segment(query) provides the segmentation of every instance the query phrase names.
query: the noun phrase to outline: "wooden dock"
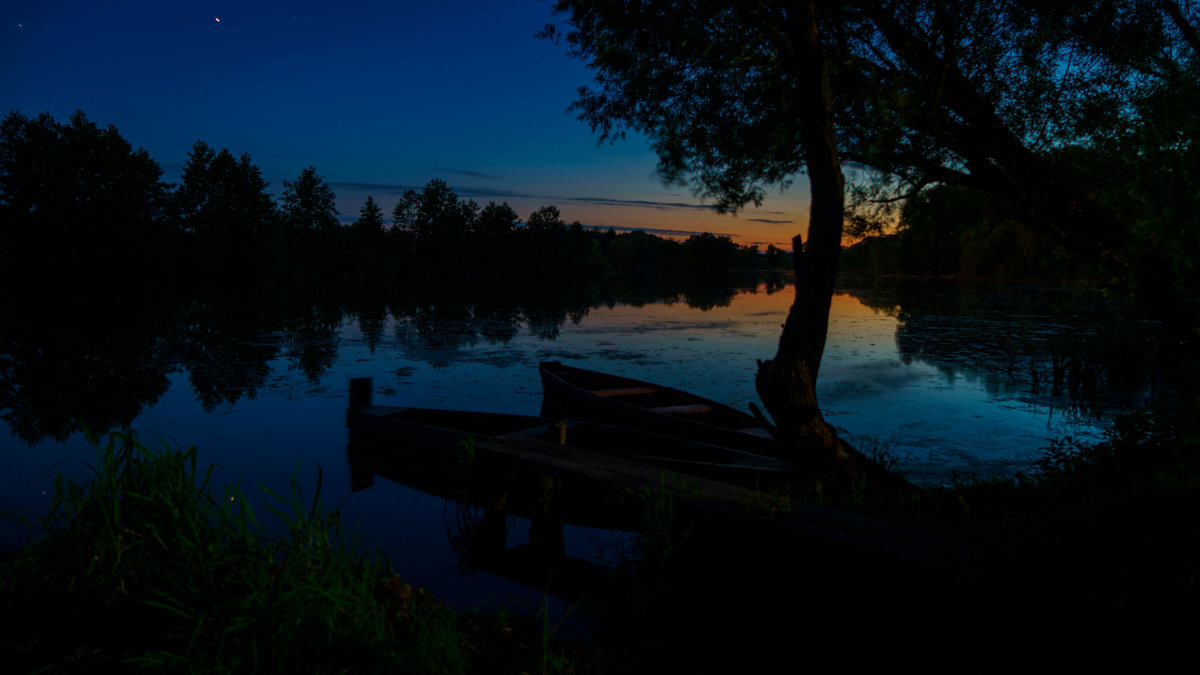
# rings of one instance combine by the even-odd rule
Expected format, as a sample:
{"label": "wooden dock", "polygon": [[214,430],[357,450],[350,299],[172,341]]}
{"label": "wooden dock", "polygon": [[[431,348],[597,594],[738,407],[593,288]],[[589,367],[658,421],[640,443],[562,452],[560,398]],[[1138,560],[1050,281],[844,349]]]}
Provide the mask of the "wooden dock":
{"label": "wooden dock", "polygon": [[[605,453],[568,447],[534,437],[512,437],[500,442],[484,438],[473,443],[467,460],[452,448],[427,448],[357,431],[349,413],[350,437],[348,455],[357,489],[369,485],[373,475],[388,478],[450,499],[472,501],[489,508],[502,508],[510,514],[538,518],[550,502],[559,522],[611,529],[637,530],[644,512],[644,500],[612,500],[613,494],[653,494],[665,490],[672,500],[675,517],[805,551],[809,555],[936,572],[959,572],[967,570],[966,547],[953,537],[834,508],[796,502],[784,502],[755,490],[682,474]],[[445,475],[462,473],[465,469],[492,482],[490,486],[475,483],[474,495],[463,494],[461,481],[450,492]],[[361,407],[371,406],[368,382],[366,396],[361,391],[351,399]]]}

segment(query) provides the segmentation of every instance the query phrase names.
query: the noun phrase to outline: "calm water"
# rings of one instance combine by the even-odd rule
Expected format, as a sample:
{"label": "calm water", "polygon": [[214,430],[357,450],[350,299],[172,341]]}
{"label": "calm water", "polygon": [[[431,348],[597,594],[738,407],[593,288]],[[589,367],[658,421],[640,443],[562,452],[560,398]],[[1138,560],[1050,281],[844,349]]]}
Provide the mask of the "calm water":
{"label": "calm water", "polygon": [[[258,325],[251,314],[221,318],[195,310],[169,327],[139,332],[129,354],[110,358],[113,382],[137,379],[128,403],[123,387],[111,387],[86,398],[132,415],[131,427],[144,439],[199,446],[202,460],[222,465],[221,480],[285,491],[294,472],[311,493],[318,464],[325,474],[323,501],[358,526],[368,545],[383,548],[406,577],[468,607],[486,597],[529,596],[523,590],[481,573],[459,575],[446,533],[455,511],[443,501],[382,480],[369,490],[351,495],[345,459],[344,414],[350,377],[373,376],[378,403],[537,414],[542,400],[536,362],[550,359],[660,382],[744,407],[755,398],[753,379],[756,360],[771,358],[792,294],[791,288],[772,293],[761,287],[736,293],[727,304],[702,311],[683,302],[510,309],[457,303],[356,311],[315,309]],[[1049,385],[1058,346],[1110,333],[1093,305],[1053,292],[919,292],[907,295],[849,290],[836,296],[819,392],[828,419],[859,445],[883,447],[916,482],[938,482],[956,474],[992,475],[1028,470],[1050,437],[1097,435],[1105,423],[1104,413],[1128,404],[1148,387],[1138,374],[1122,396],[1091,385],[1086,404]],[[44,506],[52,472],[80,473],[90,450],[81,436],[37,417],[71,417],[70,406],[89,404],[65,394],[50,397],[60,408],[40,413],[11,390],[0,433],[0,494],[7,508],[34,509]],[[610,555],[616,535],[581,531],[568,538],[569,553],[594,558]],[[34,391],[34,385],[15,381],[25,361],[56,358],[40,348],[4,356],[5,387]],[[65,440],[29,438],[54,428]],[[522,537],[518,522],[509,545]]]}

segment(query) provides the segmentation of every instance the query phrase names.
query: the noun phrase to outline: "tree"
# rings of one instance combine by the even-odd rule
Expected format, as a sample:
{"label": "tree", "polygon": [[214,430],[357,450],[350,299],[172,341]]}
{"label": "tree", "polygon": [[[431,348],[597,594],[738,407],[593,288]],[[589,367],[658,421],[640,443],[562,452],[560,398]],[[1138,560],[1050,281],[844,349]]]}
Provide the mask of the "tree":
{"label": "tree", "polygon": [[407,189],[394,208],[392,216],[393,223],[399,231],[412,236],[415,255],[419,258],[427,259],[432,255],[439,255],[464,242],[472,229],[476,227],[480,209],[473,200],[460,201],[456,193],[442,179],[432,179],[425,185],[420,193]]}
{"label": "tree", "polygon": [[551,205],[547,205],[539,208],[531,213],[527,221],[526,226],[530,231],[537,232],[561,230],[566,226],[562,220],[560,212],[557,206]]}
{"label": "tree", "polygon": [[261,169],[254,165],[249,154],[244,153],[235,158],[227,148],[215,153],[204,141],[196,141],[183,170],[179,195],[184,219],[191,231],[199,233],[218,232],[256,233],[273,219],[275,208],[273,200],[267,191],[268,184],[262,177]]}
{"label": "tree", "polygon": [[1199,206],[1196,108],[1200,103],[1194,7],[1185,14],[1173,0],[1045,3],[1029,2],[906,2],[887,5],[867,3],[842,10],[839,20],[853,27],[830,39],[838,53],[834,78],[839,84],[839,139],[847,159],[874,168],[873,178],[854,187],[857,204],[890,207],[941,183],[961,187],[1008,218],[1052,238],[1088,262],[1104,264],[1108,283],[1129,287],[1184,343],[1196,342],[1200,311],[1195,296],[1200,245],[1194,216]]}
{"label": "tree", "polygon": [[368,196],[360,210],[360,216],[355,222],[353,226],[356,230],[368,233],[382,233],[383,229],[383,215],[381,210],[374,200],[372,196]]}
{"label": "tree", "polygon": [[351,237],[354,260],[353,266],[357,273],[366,277],[378,277],[384,275],[387,271],[388,262],[385,258],[385,233],[383,227],[383,213],[371,195],[367,197],[361,209],[359,217],[351,227]]}
{"label": "tree", "polygon": [[166,186],[160,182],[161,170],[143,149],[134,150],[112,125],[101,129],[78,110],[65,125],[45,113],[31,119],[13,110],[0,123],[0,267],[7,272],[30,270],[35,278],[103,274],[105,278],[149,269],[162,257],[167,243]]}
{"label": "tree", "polygon": [[[628,7],[627,3],[559,0],[555,11],[570,14],[571,30],[565,35],[574,55],[587,61],[596,74],[596,88],[582,90],[575,108],[605,140],[623,136],[628,129],[649,135],[659,156],[659,171],[665,180],[679,182],[688,177],[699,195],[715,199],[719,210],[734,211],[750,202],[761,204],[767,183],[788,183],[801,168],[809,175],[812,203],[807,241],[794,237],[796,294],[774,359],[760,363],[756,379],[758,393],[774,419],[781,440],[797,448],[797,459],[820,462],[844,460],[847,454],[817,405],[816,382],[823,350],[843,228],[844,184],[834,131],[832,96],[821,27],[814,2],[798,3],[786,9],[763,4],[738,6],[713,1],[644,3]],[[557,34],[548,26],[545,36]]]}
{"label": "tree", "polygon": [[683,243],[683,249],[687,262],[688,272],[694,279],[704,276],[721,278],[737,264],[738,247],[729,236],[720,236],[709,233],[690,235]]}
{"label": "tree", "polygon": [[477,221],[475,230],[477,234],[489,237],[503,237],[514,232],[520,220],[519,216],[514,209],[505,202],[499,205],[492,201],[487,204],[482,210]]}
{"label": "tree", "polygon": [[419,205],[419,198],[416,190],[406,189],[393,208],[392,217],[393,227],[397,230],[416,236],[416,223]]}
{"label": "tree", "polygon": [[318,173],[313,165],[303,169],[296,181],[283,181],[282,209],[285,221],[294,227],[307,230],[329,230],[338,226],[338,212],[335,206],[335,193]]}
{"label": "tree", "polygon": [[226,148],[215,153],[204,141],[197,141],[189,154],[181,176],[182,182],[176,194],[178,209],[186,231],[191,235],[200,264],[208,274],[223,277],[231,274],[241,276],[258,271],[254,268],[260,263],[266,236],[276,217],[275,207],[260,170],[245,153],[236,158]]}
{"label": "tree", "polygon": [[[1045,233],[1134,280],[1144,301],[1170,322],[1179,320],[1163,303],[1184,298],[1200,261],[1197,227],[1167,229],[1160,202],[1148,209],[1124,181],[1137,176],[1134,191],[1146,190],[1197,205],[1194,130],[1197,98],[1195,16],[1179,12],[1174,2],[1039,3],[1032,0],[777,3],[645,2],[558,0],[555,11],[568,17],[567,41],[573,55],[586,60],[597,76],[572,107],[607,141],[633,131],[647,134],[659,155],[659,171],[667,181],[689,181],[697,193],[728,212],[762,200],[769,185],[785,185],[801,172],[808,176],[813,199],[807,238],[794,238],[797,296],[773,360],[759,364],[758,391],[785,439],[820,437],[822,447],[839,447],[817,409],[815,390],[846,209],[842,157],[865,169],[852,174],[850,210],[855,224],[865,223],[927,187],[947,182],[986,194],[1009,218]],[[1192,294],[1192,316],[1182,332],[1194,336],[1200,312]],[[1166,177],[1160,166],[1184,169],[1182,181]],[[1171,105],[1168,93],[1193,104]],[[543,35],[561,34],[551,25]]]}

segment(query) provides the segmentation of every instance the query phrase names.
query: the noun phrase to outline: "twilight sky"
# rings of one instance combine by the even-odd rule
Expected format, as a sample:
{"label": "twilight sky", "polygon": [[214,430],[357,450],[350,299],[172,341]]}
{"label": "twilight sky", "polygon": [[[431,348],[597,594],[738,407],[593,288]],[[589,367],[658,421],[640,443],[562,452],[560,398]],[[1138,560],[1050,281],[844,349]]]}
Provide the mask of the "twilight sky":
{"label": "twilight sky", "polygon": [[335,188],[343,220],[353,220],[368,193],[390,214],[399,192],[441,177],[462,196],[481,203],[507,201],[523,218],[540,205],[556,204],[568,222],[665,232],[732,234],[738,243],[786,246],[807,224],[807,184],[802,176],[787,193],[772,192],[761,208],[750,207],[735,217],[715,215],[684,187],[663,185],[654,174],[656,158],[643,137],[600,146],[587,125],[566,112],[578,87],[591,81],[583,63],[567,56],[565,46],[533,37],[554,16],[541,0],[312,1],[244,0],[240,2],[20,0],[6,4],[0,36],[0,115],[14,109],[30,116],[47,111],[62,123],[78,108],[101,126],[112,124],[135,146],[143,147],[163,166],[166,180],[174,182],[194,141],[251,155],[276,194],[310,164]]}

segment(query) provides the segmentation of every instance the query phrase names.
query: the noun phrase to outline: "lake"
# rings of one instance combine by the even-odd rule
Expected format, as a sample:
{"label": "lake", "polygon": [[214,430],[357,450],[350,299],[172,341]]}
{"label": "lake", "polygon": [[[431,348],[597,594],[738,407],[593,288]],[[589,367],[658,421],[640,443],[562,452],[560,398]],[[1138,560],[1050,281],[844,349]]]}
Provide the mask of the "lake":
{"label": "lake", "polygon": [[[6,352],[0,356],[0,493],[4,507],[36,511],[45,506],[53,472],[81,475],[91,450],[79,429],[127,426],[148,442],[198,446],[201,460],[221,465],[218,481],[287,492],[293,474],[311,499],[319,465],[324,477],[321,499],[361,532],[365,546],[381,548],[411,583],[428,586],[463,609],[485,598],[537,597],[484,573],[459,573],[448,537],[455,509],[444,501],[380,479],[372,489],[350,493],[344,420],[350,378],[372,376],[377,403],[537,414],[542,402],[537,362],[552,360],[659,382],[745,408],[754,395],[755,360],[772,357],[793,289],[777,284],[669,299],[545,298],[520,302],[399,297],[343,304],[332,298],[138,299],[122,306],[82,299],[68,307],[9,299],[4,327]],[[833,300],[829,339],[818,390],[826,418],[859,447],[885,451],[914,482],[931,484],[968,476],[1010,475],[1030,470],[1052,437],[1098,438],[1113,414],[1157,393],[1156,356],[1138,320],[1115,321],[1103,299],[1062,289],[927,289],[841,290]],[[569,553],[601,560],[624,542],[619,534],[579,530],[568,536]],[[523,537],[518,522],[509,541]]]}

